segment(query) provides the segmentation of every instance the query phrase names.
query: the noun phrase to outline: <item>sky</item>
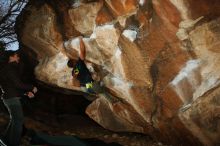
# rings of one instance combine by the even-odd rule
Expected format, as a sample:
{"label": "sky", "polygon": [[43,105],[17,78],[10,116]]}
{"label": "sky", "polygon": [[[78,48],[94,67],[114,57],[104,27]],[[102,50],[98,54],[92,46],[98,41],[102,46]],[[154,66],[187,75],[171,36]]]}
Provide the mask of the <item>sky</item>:
{"label": "sky", "polygon": [[6,50],[17,50],[19,47],[19,45],[17,41],[6,48],[8,49]]}

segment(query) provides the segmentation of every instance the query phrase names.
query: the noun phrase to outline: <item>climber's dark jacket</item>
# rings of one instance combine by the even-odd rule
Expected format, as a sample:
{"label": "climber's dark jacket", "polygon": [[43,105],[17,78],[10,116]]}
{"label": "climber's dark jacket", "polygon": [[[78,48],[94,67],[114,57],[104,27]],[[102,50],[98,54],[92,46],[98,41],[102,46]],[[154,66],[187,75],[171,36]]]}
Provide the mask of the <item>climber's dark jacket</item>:
{"label": "climber's dark jacket", "polygon": [[76,74],[74,75],[78,77],[76,78],[80,81],[80,85],[83,86],[87,86],[85,85],[94,81],[92,78],[91,74],[83,60],[82,61],[79,57],[78,61],[77,61],[72,73],[72,74]]}

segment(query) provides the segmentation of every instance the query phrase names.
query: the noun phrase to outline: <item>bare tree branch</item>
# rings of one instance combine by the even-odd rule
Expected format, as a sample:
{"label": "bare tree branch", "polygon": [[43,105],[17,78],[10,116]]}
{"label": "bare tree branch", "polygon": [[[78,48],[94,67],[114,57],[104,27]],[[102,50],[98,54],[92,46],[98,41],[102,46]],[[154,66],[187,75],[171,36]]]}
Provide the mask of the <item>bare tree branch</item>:
{"label": "bare tree branch", "polygon": [[14,43],[18,40],[13,40],[9,41],[6,43],[5,44],[6,46],[10,44]]}
{"label": "bare tree branch", "polygon": [[24,7],[28,0],[0,0],[0,41],[2,41],[6,43],[4,44],[9,44],[15,42],[17,40],[14,27],[16,19],[17,15],[18,16],[22,9]]}

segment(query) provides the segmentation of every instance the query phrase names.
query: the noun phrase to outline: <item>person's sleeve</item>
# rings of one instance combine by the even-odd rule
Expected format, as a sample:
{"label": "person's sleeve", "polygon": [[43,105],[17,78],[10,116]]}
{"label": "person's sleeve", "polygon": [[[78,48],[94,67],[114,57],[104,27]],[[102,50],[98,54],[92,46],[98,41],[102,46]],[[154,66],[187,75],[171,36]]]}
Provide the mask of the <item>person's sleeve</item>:
{"label": "person's sleeve", "polygon": [[20,78],[15,74],[17,73],[14,73],[10,71],[9,70],[8,75],[10,79],[17,89],[19,89],[27,91],[32,91],[34,87],[33,85],[29,84],[23,83]]}

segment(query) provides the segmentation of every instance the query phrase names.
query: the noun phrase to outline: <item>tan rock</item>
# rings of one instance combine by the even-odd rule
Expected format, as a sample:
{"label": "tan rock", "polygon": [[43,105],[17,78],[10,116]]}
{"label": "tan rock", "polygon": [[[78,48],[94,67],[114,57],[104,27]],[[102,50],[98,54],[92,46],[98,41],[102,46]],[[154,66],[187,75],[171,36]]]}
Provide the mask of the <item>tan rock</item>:
{"label": "tan rock", "polygon": [[[86,113],[94,120],[96,121],[105,128],[110,129],[116,131],[134,131],[138,132],[142,131],[143,132],[144,130],[143,126],[144,122],[140,115],[137,114],[132,108],[132,107],[126,104],[116,103],[113,104],[104,97],[102,96],[96,100],[86,109]],[[138,121],[138,125],[133,123],[137,123]],[[116,112],[111,112],[114,111]]]}
{"label": "tan rock", "polygon": [[115,52],[117,47],[120,34],[119,30],[114,27],[114,25],[110,24],[112,25],[105,25],[96,27],[93,34],[90,37],[95,39],[97,43],[99,48],[101,49],[102,53],[106,55],[106,57],[110,58]]}
{"label": "tan rock", "polygon": [[220,107],[219,109],[220,101],[219,94],[220,92],[219,87],[209,92],[209,94],[206,94],[199,98],[194,102],[186,109],[182,109],[182,110],[179,114],[180,117],[183,122],[188,129],[190,129],[193,134],[197,137],[206,145],[218,145],[219,143],[220,133],[219,122]]}
{"label": "tan rock", "polygon": [[95,3],[83,4],[79,6],[80,7],[70,9],[69,12],[70,17],[72,22],[77,30],[83,34],[84,35],[90,35],[93,31],[93,30],[96,25],[96,17],[98,13],[102,6],[102,3],[100,2],[93,2]]}
{"label": "tan rock", "polygon": [[75,80],[75,82],[73,82],[72,71],[72,69],[68,68],[67,65],[68,58],[62,53],[61,52],[56,55],[52,57],[46,57],[42,59],[39,60],[39,63],[35,69],[35,73],[36,77],[38,80],[46,82],[46,83],[51,85],[65,88],[69,89],[80,90],[80,88],[76,86],[72,86],[75,84],[73,83],[77,84]]}
{"label": "tan rock", "polygon": [[29,8],[32,9],[31,15],[26,21],[25,27],[22,31],[22,35],[23,34],[21,38],[24,44],[28,47],[33,49],[33,51],[37,53],[39,59],[40,58],[41,58],[55,55],[61,51],[63,47],[62,44],[62,39],[60,34],[57,29],[56,16],[53,9],[49,6],[48,5],[44,5],[39,9],[32,7]]}
{"label": "tan rock", "polygon": [[220,19],[218,19],[202,25],[198,27],[190,33],[190,40],[194,49],[194,51],[198,57],[199,58],[200,58],[203,64],[203,66],[201,69],[201,73],[202,81],[200,87],[198,87],[193,97],[195,99],[202,95],[209,90],[219,85],[220,81],[219,70],[219,53],[216,48],[219,48],[220,45],[219,40],[219,32],[220,28],[218,24],[220,20]]}

